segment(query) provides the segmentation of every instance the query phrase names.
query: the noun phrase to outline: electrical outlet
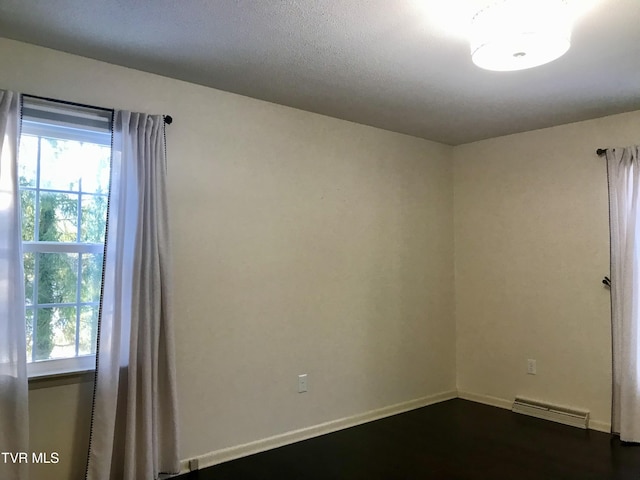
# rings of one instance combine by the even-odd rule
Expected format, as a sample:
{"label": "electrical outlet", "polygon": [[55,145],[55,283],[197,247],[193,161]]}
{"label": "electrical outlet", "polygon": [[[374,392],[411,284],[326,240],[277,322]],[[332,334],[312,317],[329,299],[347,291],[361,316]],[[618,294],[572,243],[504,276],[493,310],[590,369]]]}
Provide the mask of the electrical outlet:
{"label": "electrical outlet", "polygon": [[534,375],[536,375],[536,360],[534,359],[528,359],[527,362],[527,374]]}
{"label": "electrical outlet", "polygon": [[307,374],[300,374],[298,377],[298,393],[303,393],[308,391],[308,378]]}
{"label": "electrical outlet", "polygon": [[189,471],[197,471],[199,468],[199,462],[198,458],[192,458],[194,459],[190,459],[188,463],[189,467]]}

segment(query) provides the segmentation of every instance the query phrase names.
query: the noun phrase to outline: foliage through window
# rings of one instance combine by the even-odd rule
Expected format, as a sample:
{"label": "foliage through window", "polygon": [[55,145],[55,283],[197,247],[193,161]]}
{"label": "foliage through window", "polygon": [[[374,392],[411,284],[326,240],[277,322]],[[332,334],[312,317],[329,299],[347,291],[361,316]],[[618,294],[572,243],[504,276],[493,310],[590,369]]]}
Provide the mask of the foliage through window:
{"label": "foliage through window", "polygon": [[101,289],[111,155],[110,113],[48,102],[25,97],[19,154],[19,179],[22,213],[22,228],[25,280],[25,305],[28,363],[64,359],[77,359],[95,354]]}

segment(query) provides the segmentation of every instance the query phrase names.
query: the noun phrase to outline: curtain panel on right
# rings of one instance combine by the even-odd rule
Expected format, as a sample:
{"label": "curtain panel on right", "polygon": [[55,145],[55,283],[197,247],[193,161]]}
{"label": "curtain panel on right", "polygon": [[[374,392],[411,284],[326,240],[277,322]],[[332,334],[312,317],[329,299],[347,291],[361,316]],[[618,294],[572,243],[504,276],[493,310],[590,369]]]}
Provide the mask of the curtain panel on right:
{"label": "curtain panel on right", "polygon": [[172,295],[166,186],[166,169],[163,116],[116,111],[114,120],[113,147],[102,304],[97,345],[97,368],[86,480],[155,480],[163,473],[179,473],[177,418],[177,396],[171,299]]}
{"label": "curtain panel on right", "polygon": [[606,154],[609,183],[609,194],[611,249],[611,277],[613,372],[612,431],[620,434],[621,441],[640,442],[640,362],[638,357],[640,352],[640,221],[640,146],[622,148],[608,149]]}

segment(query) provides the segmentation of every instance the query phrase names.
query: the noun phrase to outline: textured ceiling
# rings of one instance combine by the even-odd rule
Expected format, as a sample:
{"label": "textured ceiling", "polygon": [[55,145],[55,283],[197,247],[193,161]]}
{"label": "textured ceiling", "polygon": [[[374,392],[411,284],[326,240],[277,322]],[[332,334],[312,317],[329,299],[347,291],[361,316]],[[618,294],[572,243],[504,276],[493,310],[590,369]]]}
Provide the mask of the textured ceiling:
{"label": "textured ceiling", "polygon": [[[472,64],[463,26],[479,0],[180,0],[0,0],[0,36],[15,39],[339,118],[455,145],[480,139],[640,109],[640,0],[588,0],[595,4],[576,19],[570,52],[554,62],[529,70],[499,73],[481,70]],[[571,0],[584,6],[587,0]]]}

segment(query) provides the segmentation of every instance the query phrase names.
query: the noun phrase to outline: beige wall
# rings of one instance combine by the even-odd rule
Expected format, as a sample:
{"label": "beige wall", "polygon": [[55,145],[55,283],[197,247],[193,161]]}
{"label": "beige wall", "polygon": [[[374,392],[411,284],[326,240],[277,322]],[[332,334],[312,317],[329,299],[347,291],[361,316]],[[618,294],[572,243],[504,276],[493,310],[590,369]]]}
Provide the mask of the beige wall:
{"label": "beige wall", "polygon": [[[174,247],[177,362],[182,440],[182,459],[393,404],[455,389],[455,326],[453,312],[453,187],[451,147],[301,111],[16,42],[0,39],[0,87],[89,104],[172,115],[176,121],[167,130],[169,162],[169,190]],[[77,457],[83,449],[91,390],[82,384],[32,389],[31,401],[33,445],[51,444],[56,437]],[[297,394],[297,374],[309,373],[310,392]],[[58,478],[72,478],[80,461],[75,459]],[[51,422],[41,421],[44,412],[56,418],[56,432],[51,432]]]}
{"label": "beige wall", "polygon": [[[605,161],[594,153],[597,147],[635,145],[640,139],[640,111],[488,140],[454,148],[455,264],[458,390],[464,392],[511,401],[517,395],[590,410],[597,427],[606,428],[610,421],[611,374],[611,347],[609,293],[600,282],[609,271],[607,182]],[[527,358],[537,359],[537,376],[526,375]]]}
{"label": "beige wall", "polygon": [[30,447],[33,452],[57,452],[59,459],[58,464],[30,464],[30,475],[32,479],[72,480],[84,478],[91,417],[91,401],[93,390],[93,373],[31,381],[29,387]]}

